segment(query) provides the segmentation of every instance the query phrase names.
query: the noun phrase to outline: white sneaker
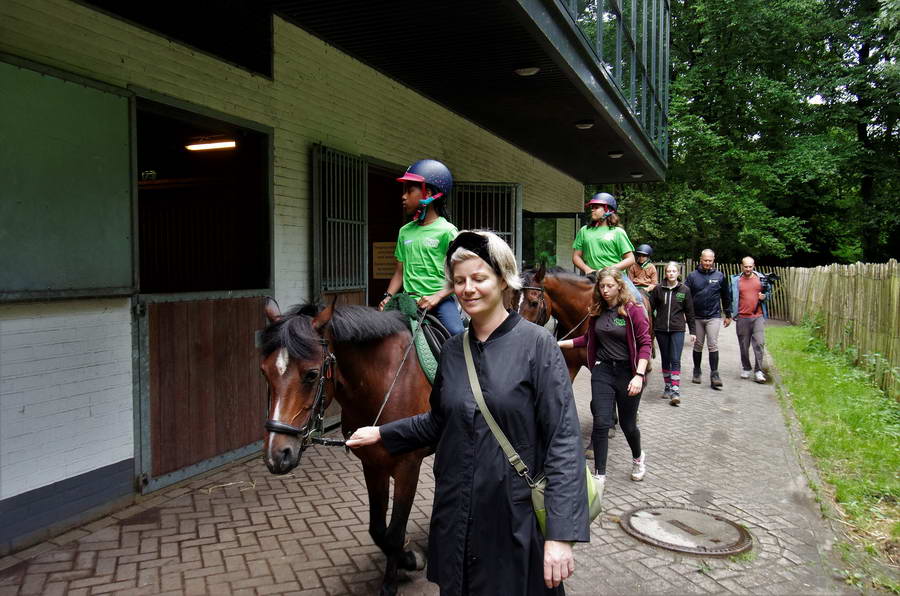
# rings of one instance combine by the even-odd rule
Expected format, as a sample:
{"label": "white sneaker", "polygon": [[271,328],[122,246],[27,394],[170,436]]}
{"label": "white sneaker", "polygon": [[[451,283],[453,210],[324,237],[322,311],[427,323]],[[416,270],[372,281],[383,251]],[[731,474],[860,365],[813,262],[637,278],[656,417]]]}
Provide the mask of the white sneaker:
{"label": "white sneaker", "polygon": [[645,464],[645,455],[642,450],[640,457],[632,460],[633,462],[631,477],[632,481],[642,481],[646,471]]}
{"label": "white sneaker", "polygon": [[749,370],[742,370],[740,377],[742,379],[749,379],[751,375],[751,371]]}
{"label": "white sneaker", "polygon": [[755,376],[755,382],[760,383],[764,383],[766,382],[766,378],[763,372],[761,371],[756,371]]}
{"label": "white sneaker", "polygon": [[606,476],[605,474],[594,474],[593,476],[596,481],[595,483],[597,490],[598,500],[602,503],[603,496],[605,488]]}

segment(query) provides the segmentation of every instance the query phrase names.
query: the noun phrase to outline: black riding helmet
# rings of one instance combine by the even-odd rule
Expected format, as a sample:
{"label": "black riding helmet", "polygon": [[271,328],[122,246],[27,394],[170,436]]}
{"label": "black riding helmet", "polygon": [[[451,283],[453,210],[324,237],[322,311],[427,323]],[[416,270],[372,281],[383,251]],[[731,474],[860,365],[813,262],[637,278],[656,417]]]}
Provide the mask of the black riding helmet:
{"label": "black riding helmet", "polygon": [[648,244],[641,244],[633,251],[637,255],[641,255],[649,257],[653,254],[653,248]]}

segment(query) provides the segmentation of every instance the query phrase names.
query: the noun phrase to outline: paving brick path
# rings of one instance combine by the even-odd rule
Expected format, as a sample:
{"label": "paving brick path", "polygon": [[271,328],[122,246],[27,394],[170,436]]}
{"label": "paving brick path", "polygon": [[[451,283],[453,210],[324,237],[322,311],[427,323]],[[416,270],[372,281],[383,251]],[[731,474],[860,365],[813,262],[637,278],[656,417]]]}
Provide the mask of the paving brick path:
{"label": "paving brick path", "polygon": [[[772,386],[741,381],[733,326],[721,336],[724,391],[711,391],[706,374],[703,385],[685,384],[683,406],[675,408],[657,397],[662,388],[659,374],[651,375],[639,418],[649,470],[643,483],[630,482],[630,455],[620,432],[611,440],[606,499],[607,510],[593,529],[591,543],[576,546],[577,575],[566,583],[568,594],[674,594],[707,593],[800,594],[842,593],[847,589],[834,579],[828,551],[834,536],[818,514],[793,448]],[[125,593],[130,594],[376,594],[384,559],[367,534],[367,500],[358,461],[341,450],[318,447],[306,453],[301,468],[288,476],[270,476],[259,458],[234,464],[204,478],[163,492],[130,508],[0,561],[0,595]],[[623,533],[616,520],[635,506],[681,504],[709,509],[745,525],[754,536],[753,554],[737,559],[716,559],[682,555],[644,544]],[[430,458],[425,465],[408,529],[411,542],[424,549],[433,492]],[[589,433],[589,377],[583,373],[575,383],[584,436]],[[438,594],[419,571],[402,587],[403,594]],[[683,361],[689,377],[690,354],[687,347]]]}

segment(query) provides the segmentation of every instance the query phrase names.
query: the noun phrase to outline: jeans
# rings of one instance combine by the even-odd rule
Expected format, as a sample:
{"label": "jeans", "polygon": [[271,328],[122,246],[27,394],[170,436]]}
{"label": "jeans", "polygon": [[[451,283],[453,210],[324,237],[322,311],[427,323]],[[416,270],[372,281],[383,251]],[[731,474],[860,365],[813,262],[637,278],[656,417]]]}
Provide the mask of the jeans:
{"label": "jeans", "polygon": [[754,349],[755,363],[754,371],[761,371],[764,359],[764,347],[765,339],[764,316],[752,318],[740,318],[736,319],[736,329],[739,345],[741,361],[743,370],[747,371],[751,370],[749,351],[750,345]]}
{"label": "jeans", "polygon": [[655,334],[660,350],[662,372],[665,384],[676,388],[680,386],[681,358],[685,335],[684,331],[672,332],[655,331]]}
{"label": "jeans", "polygon": [[432,312],[444,326],[452,336],[463,332],[464,329],[455,298],[451,295],[442,300],[433,310]]}
{"label": "jeans", "polygon": [[591,370],[591,389],[592,393],[591,408],[593,419],[592,440],[595,458],[595,469],[598,474],[606,474],[606,463],[608,451],[608,430],[613,424],[613,414],[617,406],[619,414],[619,424],[631,450],[633,459],[641,456],[640,433],[637,423],[637,414],[640,403],[641,395],[628,396],[628,385],[633,376],[630,363],[626,361],[618,363],[597,362]]}

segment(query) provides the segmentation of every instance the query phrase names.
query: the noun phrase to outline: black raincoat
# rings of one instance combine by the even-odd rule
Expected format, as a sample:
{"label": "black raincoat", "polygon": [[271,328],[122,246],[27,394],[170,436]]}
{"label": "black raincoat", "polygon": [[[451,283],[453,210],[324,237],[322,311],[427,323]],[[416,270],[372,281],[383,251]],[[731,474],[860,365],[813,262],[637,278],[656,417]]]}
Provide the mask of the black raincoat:
{"label": "black raincoat", "polygon": [[[442,350],[440,368],[433,387],[430,412],[383,425],[380,430],[384,445],[393,453],[429,446],[436,447],[434,470],[436,485],[429,537],[427,578],[440,586],[442,594],[494,595],[499,594],[563,594],[562,587],[549,591],[543,582],[543,537],[538,529],[530,498],[530,488],[510,464],[477,408],[468,381],[462,345],[463,333],[451,338]],[[471,334],[472,352],[486,404],[533,476],[543,471],[549,479],[544,498],[547,511],[547,538],[562,541],[589,541],[589,533],[584,454],[571,383],[561,352],[550,333],[512,313],[483,344]]]}

